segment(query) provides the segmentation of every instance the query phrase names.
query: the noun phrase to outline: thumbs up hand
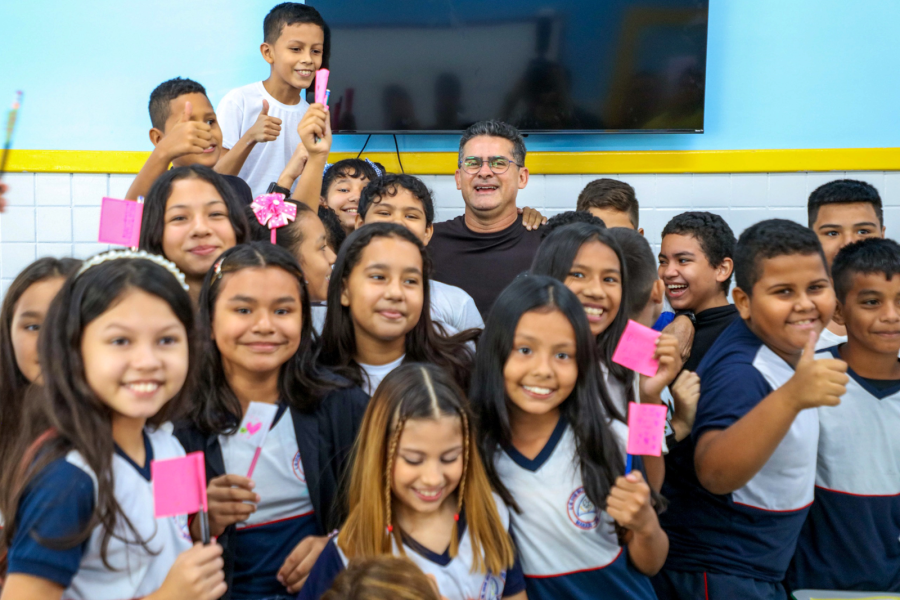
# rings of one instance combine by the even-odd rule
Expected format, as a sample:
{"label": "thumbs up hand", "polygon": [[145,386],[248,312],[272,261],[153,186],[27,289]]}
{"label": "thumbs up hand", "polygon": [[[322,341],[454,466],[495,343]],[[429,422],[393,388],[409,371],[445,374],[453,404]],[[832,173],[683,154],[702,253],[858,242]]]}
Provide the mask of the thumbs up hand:
{"label": "thumbs up hand", "polygon": [[795,368],[795,373],[785,385],[789,390],[789,397],[793,402],[797,411],[820,406],[835,406],[840,404],[840,398],[846,391],[846,385],[849,379],[846,373],[848,366],[844,361],[832,358],[816,360],[815,355],[815,346],[818,335],[811,331],[809,339]]}
{"label": "thumbs up hand", "polygon": [[166,156],[170,162],[182,156],[189,154],[200,154],[212,147],[214,142],[211,132],[211,126],[206,122],[193,120],[193,108],[191,102],[186,102],[183,111],[178,120],[166,133],[158,145],[163,148]]}
{"label": "thumbs up hand", "polygon": [[268,101],[264,99],[262,109],[259,114],[255,123],[250,128],[245,135],[249,135],[255,143],[260,143],[273,141],[280,136],[282,120],[268,115],[269,107]]}

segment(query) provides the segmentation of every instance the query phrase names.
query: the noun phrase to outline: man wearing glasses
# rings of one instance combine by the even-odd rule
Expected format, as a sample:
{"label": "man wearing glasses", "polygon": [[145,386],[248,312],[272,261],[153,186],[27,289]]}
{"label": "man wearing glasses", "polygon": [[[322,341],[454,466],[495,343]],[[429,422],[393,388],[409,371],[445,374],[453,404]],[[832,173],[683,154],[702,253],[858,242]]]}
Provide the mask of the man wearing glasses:
{"label": "man wearing glasses", "polygon": [[434,265],[434,279],[461,288],[471,295],[482,315],[486,317],[496,297],[517,275],[529,269],[541,237],[538,230],[524,227],[516,205],[517,191],[526,187],[529,177],[528,169],[524,167],[526,150],[522,136],[515,127],[498,121],[481,121],[469,127],[460,139],[458,167],[455,176],[457,187],[462,193],[465,204],[465,214],[451,220],[435,224],[433,236],[428,246]]}

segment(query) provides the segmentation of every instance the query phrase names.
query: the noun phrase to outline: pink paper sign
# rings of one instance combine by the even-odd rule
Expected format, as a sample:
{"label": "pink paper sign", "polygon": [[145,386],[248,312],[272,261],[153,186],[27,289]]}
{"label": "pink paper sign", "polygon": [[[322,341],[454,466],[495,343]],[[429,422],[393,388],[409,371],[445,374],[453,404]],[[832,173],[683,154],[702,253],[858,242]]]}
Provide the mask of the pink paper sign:
{"label": "pink paper sign", "polygon": [[330,73],[329,69],[320,69],[316,71],[315,82],[315,90],[314,94],[315,102],[321,104],[326,104],[326,94],[328,81]]}
{"label": "pink paper sign", "polygon": [[157,518],[196,513],[202,505],[203,511],[207,510],[206,478],[203,452],[198,451],[179,458],[163,460],[155,460],[151,462],[151,476],[154,496],[155,514]]}
{"label": "pink paper sign", "polygon": [[667,410],[666,405],[629,403],[628,424],[629,429],[627,447],[627,453],[633,455],[642,455],[661,456],[662,446]]}
{"label": "pink paper sign", "polygon": [[634,321],[629,320],[612,357],[612,361],[649,377],[656,375],[660,364],[654,357],[656,349],[655,344],[661,333]]}
{"label": "pink paper sign", "polygon": [[114,199],[105,197],[102,200],[98,242],[133,247],[138,247],[142,220],[143,204],[135,201]]}

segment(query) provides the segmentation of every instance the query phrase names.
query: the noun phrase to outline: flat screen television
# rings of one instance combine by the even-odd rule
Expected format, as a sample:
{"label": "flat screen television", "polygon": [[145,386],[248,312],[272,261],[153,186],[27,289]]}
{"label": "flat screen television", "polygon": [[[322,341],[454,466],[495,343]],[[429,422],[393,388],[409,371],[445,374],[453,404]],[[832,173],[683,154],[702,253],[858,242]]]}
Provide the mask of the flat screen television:
{"label": "flat screen television", "polygon": [[677,132],[694,133],[703,132],[707,40],[708,0],[387,0],[306,0],[319,10],[331,28],[330,103],[336,133],[455,133],[482,119],[504,120],[529,133]]}

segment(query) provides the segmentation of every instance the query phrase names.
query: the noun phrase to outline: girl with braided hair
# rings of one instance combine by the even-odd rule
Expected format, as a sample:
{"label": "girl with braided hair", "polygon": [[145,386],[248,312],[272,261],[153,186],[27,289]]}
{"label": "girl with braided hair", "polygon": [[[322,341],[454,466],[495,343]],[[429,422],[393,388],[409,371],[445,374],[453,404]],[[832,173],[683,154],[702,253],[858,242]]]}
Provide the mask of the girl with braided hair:
{"label": "girl with braided hair", "polygon": [[524,582],[509,533],[509,511],[501,499],[492,493],[479,454],[466,397],[450,375],[435,365],[408,362],[387,375],[370,401],[357,442],[349,489],[349,516],[337,536],[323,550],[297,600],[319,599],[350,560],[391,554],[408,557],[427,574],[435,577],[441,594],[449,600],[480,598],[525,600]]}

